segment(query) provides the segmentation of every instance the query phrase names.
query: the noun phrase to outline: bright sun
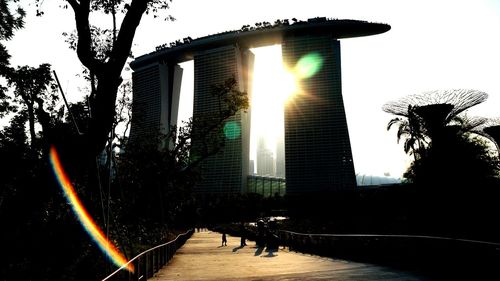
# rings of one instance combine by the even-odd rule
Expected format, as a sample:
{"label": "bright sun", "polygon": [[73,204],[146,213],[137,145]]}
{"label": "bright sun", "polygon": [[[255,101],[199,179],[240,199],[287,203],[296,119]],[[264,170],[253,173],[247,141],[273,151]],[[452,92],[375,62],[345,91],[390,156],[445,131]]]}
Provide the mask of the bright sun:
{"label": "bright sun", "polygon": [[287,101],[291,100],[294,94],[298,92],[298,87],[297,80],[291,72],[286,70],[282,62],[281,45],[274,45],[274,46],[252,49],[252,51],[255,55],[251,108],[252,112],[251,117],[251,150],[250,158],[256,160],[256,146],[259,139],[264,138],[268,148],[275,153],[277,140],[284,138],[284,107]]}

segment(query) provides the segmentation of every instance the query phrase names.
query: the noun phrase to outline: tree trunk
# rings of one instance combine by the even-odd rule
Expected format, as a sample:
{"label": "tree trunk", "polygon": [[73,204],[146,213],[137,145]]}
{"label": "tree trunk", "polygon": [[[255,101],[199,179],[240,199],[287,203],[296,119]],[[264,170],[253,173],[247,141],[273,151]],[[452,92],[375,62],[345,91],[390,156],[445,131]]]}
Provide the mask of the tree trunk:
{"label": "tree trunk", "polygon": [[89,153],[95,157],[103,150],[108,139],[108,135],[113,126],[115,111],[115,104],[118,88],[122,80],[120,76],[116,77],[112,77],[101,75],[99,75],[97,83],[96,93],[90,101],[90,106],[92,111],[92,115],[90,121],[88,135]]}
{"label": "tree trunk", "polygon": [[35,149],[36,141],[35,123],[35,119],[33,103],[29,102],[26,102],[28,109],[29,130],[30,134],[31,142],[31,147],[33,151]]}

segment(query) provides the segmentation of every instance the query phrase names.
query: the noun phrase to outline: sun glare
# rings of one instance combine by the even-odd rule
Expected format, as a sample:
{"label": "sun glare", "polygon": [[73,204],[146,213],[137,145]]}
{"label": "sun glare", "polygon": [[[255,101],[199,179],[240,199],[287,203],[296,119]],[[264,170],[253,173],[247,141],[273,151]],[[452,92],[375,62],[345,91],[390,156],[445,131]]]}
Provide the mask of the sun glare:
{"label": "sun glare", "polygon": [[284,132],[284,107],[287,102],[293,99],[293,97],[299,90],[297,79],[291,71],[286,69],[282,62],[281,45],[275,45],[273,46],[253,49],[255,56],[253,80],[252,101],[251,100],[252,115],[251,138],[251,159],[256,159],[256,145],[259,138],[264,138],[268,148],[276,154],[276,143],[279,138],[283,138]]}

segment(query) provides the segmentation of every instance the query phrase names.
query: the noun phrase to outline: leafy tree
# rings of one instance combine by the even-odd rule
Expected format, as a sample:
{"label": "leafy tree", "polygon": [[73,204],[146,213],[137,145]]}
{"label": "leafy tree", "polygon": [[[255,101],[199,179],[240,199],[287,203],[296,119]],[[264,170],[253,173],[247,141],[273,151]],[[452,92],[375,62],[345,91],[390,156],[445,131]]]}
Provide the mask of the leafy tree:
{"label": "leafy tree", "polygon": [[49,128],[49,122],[51,121],[46,118],[47,113],[43,103],[48,102],[47,110],[52,111],[54,110],[55,103],[58,99],[54,91],[55,87],[51,74],[50,65],[48,64],[43,64],[36,68],[25,66],[19,67],[11,73],[9,79],[8,78],[9,86],[14,86],[14,93],[17,98],[17,101],[25,108],[28,115],[29,128],[31,145],[33,149],[36,147],[38,138],[35,129],[35,122],[38,121],[46,133]]}
{"label": "leafy tree", "polygon": [[[10,55],[7,50],[2,41],[11,39],[15,30],[22,28],[24,25],[24,20],[25,12],[19,5],[13,13],[11,4],[19,2],[17,0],[0,0],[0,77],[8,77],[12,70],[10,67]],[[9,102],[9,98],[5,93],[7,89],[5,86],[0,83],[0,119],[8,112],[12,111],[14,108]]]}
{"label": "leafy tree", "polygon": [[24,25],[25,12],[19,5],[16,9],[14,14],[11,10],[12,6],[9,4],[16,3],[20,0],[0,0],[0,76],[4,76],[8,72],[9,60],[10,56],[1,41],[8,40],[12,38],[15,30],[22,28]]}
{"label": "leafy tree", "polygon": [[389,122],[388,129],[393,125],[399,124],[397,135],[399,140],[402,136],[406,137],[404,148],[406,153],[414,154],[415,160],[405,174],[406,178],[417,183],[421,183],[425,186],[430,186],[434,184],[449,185],[469,183],[487,180],[498,176],[498,160],[490,152],[485,142],[474,133],[487,120],[483,118],[468,118],[462,114],[465,110],[486,100],[487,95],[482,92],[471,90],[453,90],[441,92],[437,91],[406,97],[398,101],[388,103],[383,107],[384,111],[401,116],[393,119]]}
{"label": "leafy tree", "polygon": [[428,141],[422,131],[423,129],[421,125],[421,117],[415,113],[415,108],[409,104],[407,118],[397,117],[389,121],[387,128],[389,131],[393,125],[398,125],[397,138],[398,144],[402,137],[405,139],[403,147],[404,151],[409,155],[413,155],[415,160],[417,160],[421,150]]}
{"label": "leafy tree", "polygon": [[[223,149],[225,140],[223,136],[223,125],[228,118],[234,115],[239,111],[248,107],[248,98],[246,93],[236,90],[236,82],[233,77],[222,83],[213,87],[212,93],[220,102],[221,106],[219,111],[210,115],[199,117],[196,123],[191,120],[181,127],[172,126],[166,135],[161,135],[128,145],[124,153],[119,157],[118,174],[118,181],[123,192],[122,199],[128,201],[126,213],[129,218],[137,217],[148,218],[157,222],[170,225],[179,220],[184,211],[192,207],[191,189],[199,177],[198,165],[201,161]],[[201,148],[196,149],[196,158],[192,155],[194,138]]]}
{"label": "leafy tree", "polygon": [[425,154],[420,158],[413,162],[406,172],[404,176],[411,181],[425,187],[432,187],[437,186],[459,188],[463,187],[467,188],[491,182],[499,176],[499,164],[498,159],[490,150],[484,140],[470,133],[464,133],[451,136],[447,139],[446,144],[431,143],[425,150]]}
{"label": "leafy tree", "polygon": [[[120,0],[109,1],[105,0],[92,1],[88,0],[67,0],[65,1],[74,12],[77,35],[77,40],[75,45],[76,51],[80,61],[88,70],[92,83],[92,87],[89,102],[92,114],[89,121],[88,131],[83,134],[89,155],[97,156],[103,149],[108,139],[108,135],[113,126],[115,110],[118,88],[122,82],[121,73],[130,54],[132,44],[136,30],[144,13],[152,13],[156,16],[160,11],[168,8],[171,1],[167,0],[132,0],[128,1]],[[112,16],[113,26],[111,33],[111,40],[94,40],[93,32],[103,34],[90,23],[90,16],[92,12],[101,12]],[[118,25],[116,17],[117,12],[123,12],[123,20]]]}

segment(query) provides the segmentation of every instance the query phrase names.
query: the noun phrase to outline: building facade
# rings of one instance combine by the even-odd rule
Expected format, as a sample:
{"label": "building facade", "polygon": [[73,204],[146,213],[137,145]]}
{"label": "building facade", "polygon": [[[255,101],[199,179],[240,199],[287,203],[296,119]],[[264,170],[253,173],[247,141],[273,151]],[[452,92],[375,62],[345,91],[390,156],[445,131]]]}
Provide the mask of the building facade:
{"label": "building facade", "polygon": [[177,120],[183,69],[175,62],[171,63],[165,61],[158,62],[135,69],[132,75],[133,87],[133,110],[132,114],[133,118],[131,125],[130,141],[145,140],[160,133],[166,134],[172,125],[177,125]]}
{"label": "building facade", "polygon": [[[207,116],[217,116],[219,108],[219,100],[211,94],[212,85],[222,83],[227,79],[233,77],[237,80],[238,90],[246,92],[251,98],[251,74],[253,70],[254,55],[247,49],[242,50],[235,44],[198,53],[194,55],[194,89],[193,120]],[[195,187],[194,191],[198,193],[225,194],[245,192],[247,184],[246,180],[249,173],[250,125],[250,112],[248,110],[239,112],[234,116],[226,120],[226,124],[230,124],[233,131],[230,136],[223,136],[225,140],[224,149],[215,155],[210,156],[200,164],[202,179]],[[193,140],[193,154],[196,155],[196,151],[200,144]]]}
{"label": "building facade", "polygon": [[315,60],[309,63],[319,66],[318,72],[309,77],[304,77],[300,82],[301,91],[285,108],[285,149],[287,193],[292,194],[319,192],[327,192],[356,187],[356,181],[348,130],[342,95],[341,78],[340,42],[328,35],[304,34],[285,37],[282,43],[283,62],[289,67],[295,67],[300,59],[309,56]]}
{"label": "building facade", "polygon": [[257,148],[257,175],[262,176],[275,176],[275,172],[276,168],[275,164],[275,160],[273,156],[273,152],[269,149],[268,149],[266,145],[265,139],[264,137],[260,137],[258,141]]}
{"label": "building facade", "polygon": [[[340,48],[339,39],[380,34],[389,30],[391,26],[381,23],[372,23],[364,21],[316,18],[305,21],[278,21],[273,25],[251,27],[246,25],[240,30],[225,32],[195,39],[188,38],[157,47],[156,51],[137,58],[131,65],[133,71],[133,115],[129,139],[131,143],[148,139],[161,133],[167,133],[172,125],[177,124],[177,118],[182,71],[178,63],[194,60],[194,95],[193,118],[209,114],[218,109],[218,104],[210,94],[211,85],[224,82],[228,78],[234,76],[240,91],[251,93],[253,56],[249,49],[277,44],[282,44],[283,62],[292,68],[300,59],[311,53],[322,60],[320,70],[311,77],[302,79],[301,84],[304,93],[296,97],[285,109],[285,156],[277,147],[276,164],[286,161],[286,171],[279,169],[274,172],[279,177],[286,173],[286,189],[289,194],[324,192],[354,187],[356,182],[341,87]],[[201,163],[202,181],[194,188],[197,193],[238,193],[247,191],[247,177],[250,173],[249,167],[250,111],[238,113],[227,121],[232,135],[226,139],[224,150]],[[193,140],[193,149],[196,150],[196,140]],[[196,151],[192,151],[192,157],[196,157]]]}

